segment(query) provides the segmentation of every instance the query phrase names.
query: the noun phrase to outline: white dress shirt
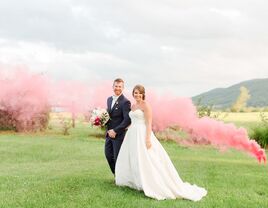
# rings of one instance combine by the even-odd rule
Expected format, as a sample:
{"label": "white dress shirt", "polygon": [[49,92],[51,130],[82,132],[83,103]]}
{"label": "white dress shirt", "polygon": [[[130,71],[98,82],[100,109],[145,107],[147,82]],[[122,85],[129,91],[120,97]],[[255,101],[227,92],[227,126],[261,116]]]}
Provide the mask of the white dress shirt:
{"label": "white dress shirt", "polygon": [[118,99],[121,95],[121,94],[118,96],[114,95],[112,96],[113,100],[112,99],[111,110]]}

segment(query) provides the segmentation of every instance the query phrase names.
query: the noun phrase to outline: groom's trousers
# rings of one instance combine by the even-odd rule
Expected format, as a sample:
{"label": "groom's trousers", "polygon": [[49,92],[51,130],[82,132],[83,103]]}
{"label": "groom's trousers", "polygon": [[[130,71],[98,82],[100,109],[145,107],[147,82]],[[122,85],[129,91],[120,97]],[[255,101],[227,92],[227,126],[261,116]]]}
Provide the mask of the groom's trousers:
{"label": "groom's trousers", "polygon": [[123,141],[124,140],[120,138],[112,139],[108,137],[106,137],[105,146],[105,155],[111,170],[113,173],[114,175],[115,173],[115,166],[118,154]]}

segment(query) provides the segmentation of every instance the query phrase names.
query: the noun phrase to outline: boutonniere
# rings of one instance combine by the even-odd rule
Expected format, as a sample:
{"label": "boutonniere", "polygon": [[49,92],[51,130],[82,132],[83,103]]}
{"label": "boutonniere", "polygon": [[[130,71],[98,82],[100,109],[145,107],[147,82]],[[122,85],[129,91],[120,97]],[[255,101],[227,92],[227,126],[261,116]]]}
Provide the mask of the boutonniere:
{"label": "boutonniere", "polygon": [[116,101],[115,103],[115,107],[116,111],[118,109],[117,105],[118,107],[118,101]]}

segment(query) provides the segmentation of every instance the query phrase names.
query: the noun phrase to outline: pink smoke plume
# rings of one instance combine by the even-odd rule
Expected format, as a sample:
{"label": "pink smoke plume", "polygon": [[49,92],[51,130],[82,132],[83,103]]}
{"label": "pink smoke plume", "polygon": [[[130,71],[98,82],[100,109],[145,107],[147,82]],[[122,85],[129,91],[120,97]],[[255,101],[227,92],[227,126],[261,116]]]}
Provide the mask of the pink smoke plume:
{"label": "pink smoke plume", "polygon": [[21,68],[17,68],[16,73],[12,74],[13,73],[0,73],[0,109],[5,110],[11,111],[16,114],[16,118],[19,120],[29,121],[38,112],[42,111],[48,107],[49,90],[48,89],[48,81],[45,77],[38,75],[31,75],[27,73]]}
{"label": "pink smoke plume", "polygon": [[210,141],[212,145],[217,146],[224,148],[233,148],[247,152],[256,157],[259,162],[263,161],[266,162],[266,157],[265,150],[261,148],[259,144],[255,141],[250,139],[247,132],[245,128],[238,128],[233,124],[225,124],[224,122],[215,120],[208,117],[199,118],[197,115],[196,108],[192,103],[191,99],[187,98],[178,98],[170,96],[157,96],[151,92],[148,99],[152,106],[153,112],[153,126],[154,130],[159,131],[163,130],[170,126],[179,126],[183,130],[193,136],[198,138],[202,138]]}
{"label": "pink smoke plume", "polygon": [[[40,74],[34,75],[30,73],[27,69],[21,69],[5,74],[0,72],[0,109],[7,107],[15,109],[20,112],[19,118],[23,120],[28,120],[48,105],[53,106],[61,107],[70,112],[74,117],[79,114],[87,112],[95,107],[101,107],[106,108],[106,101],[108,96],[112,95],[112,81],[102,82],[94,82],[86,83],[75,81],[53,81],[46,76]],[[266,161],[266,157],[265,152],[254,140],[250,140],[245,128],[236,128],[233,124],[228,124],[206,117],[198,118],[195,106],[189,98],[180,98],[170,95],[161,96],[152,92],[146,94],[148,102],[151,104],[153,111],[153,130],[160,131],[170,126],[178,126],[191,135],[198,138],[203,138],[209,141],[212,145],[227,148],[233,148],[247,152],[256,157],[259,162]],[[133,100],[131,94],[126,92],[127,97]]]}
{"label": "pink smoke plume", "polygon": [[58,81],[51,84],[50,97],[50,103],[55,106],[59,106],[62,107],[68,111],[76,113],[82,113],[94,108],[95,107],[101,107],[106,108],[106,101],[107,97],[111,94],[111,84],[106,82],[98,83],[100,84],[92,83],[89,84],[77,81]]}
{"label": "pink smoke plume", "polygon": [[36,74],[30,73],[28,69],[24,67],[15,67],[9,72],[6,70],[0,70],[0,108],[6,108],[13,109],[13,112],[19,112],[19,119],[24,120],[30,120],[35,115],[46,107],[58,107],[66,111],[71,112],[74,117],[79,114],[84,114],[96,107],[106,107],[106,99],[111,93],[111,89],[112,83],[104,82],[99,83],[92,81],[88,83],[77,81],[54,81],[47,76],[40,74]]}

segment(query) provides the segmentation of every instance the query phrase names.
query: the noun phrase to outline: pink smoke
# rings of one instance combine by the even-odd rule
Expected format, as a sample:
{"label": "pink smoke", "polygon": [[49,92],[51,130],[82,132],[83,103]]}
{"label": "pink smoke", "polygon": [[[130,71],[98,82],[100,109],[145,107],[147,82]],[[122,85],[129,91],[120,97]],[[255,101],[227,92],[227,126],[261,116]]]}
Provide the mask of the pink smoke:
{"label": "pink smoke", "polygon": [[106,108],[106,101],[107,97],[111,94],[111,87],[108,83],[104,82],[100,83],[91,83],[89,84],[77,81],[59,81],[57,82],[53,82],[50,87],[50,103],[55,106],[58,106],[63,108],[67,111],[75,113],[75,114],[87,112],[87,111],[96,107],[101,107]]}
{"label": "pink smoke", "polygon": [[20,68],[18,68],[15,74],[4,74],[0,73],[0,109],[5,110],[11,111],[16,114],[16,118],[19,120],[30,121],[33,116],[37,113],[42,111],[48,107],[49,90],[48,89],[48,80],[44,77],[40,75],[31,75]]}
{"label": "pink smoke", "polygon": [[263,161],[266,162],[266,156],[265,152],[256,141],[250,139],[247,132],[245,128],[238,128],[233,124],[225,124],[224,122],[215,120],[208,117],[198,118],[196,108],[192,103],[191,99],[187,98],[178,98],[170,96],[157,96],[153,93],[148,93],[150,94],[148,100],[151,103],[153,111],[153,127],[155,131],[160,131],[170,126],[179,126],[183,130],[188,133],[192,136],[205,139],[211,142],[212,145],[217,146],[223,148],[233,148],[247,152],[256,157],[259,162]]}
{"label": "pink smoke", "polygon": [[72,113],[73,117],[75,117],[79,114],[86,114],[95,107],[106,107],[106,99],[112,93],[111,83],[105,82],[98,83],[93,81],[89,83],[74,81],[54,81],[47,76],[40,74],[31,74],[28,69],[24,67],[17,67],[8,72],[8,71],[4,69],[0,70],[0,109],[9,109],[19,114],[18,119],[26,121],[30,120],[35,115],[44,110],[45,107],[58,107],[68,112]]}
{"label": "pink smoke", "polygon": [[[47,105],[61,107],[72,113],[73,117],[81,113],[84,114],[96,107],[101,107],[106,108],[106,101],[108,96],[112,95],[112,81],[106,82],[94,82],[86,83],[75,81],[53,81],[47,77],[39,74],[35,75],[31,74],[27,69],[20,69],[6,74],[0,72],[0,108],[6,108],[15,109],[19,114],[18,118],[22,120],[30,120],[37,113],[42,111]],[[236,128],[233,124],[228,124],[206,117],[198,118],[195,106],[189,98],[180,98],[170,95],[160,96],[152,92],[146,94],[148,102],[151,104],[153,111],[153,130],[160,131],[170,126],[178,126],[185,131],[194,137],[206,139],[213,145],[223,148],[233,148],[247,152],[256,157],[259,162],[266,161],[266,157],[265,152],[254,140],[250,140],[245,128]],[[126,92],[127,97],[133,100],[131,94]]]}

